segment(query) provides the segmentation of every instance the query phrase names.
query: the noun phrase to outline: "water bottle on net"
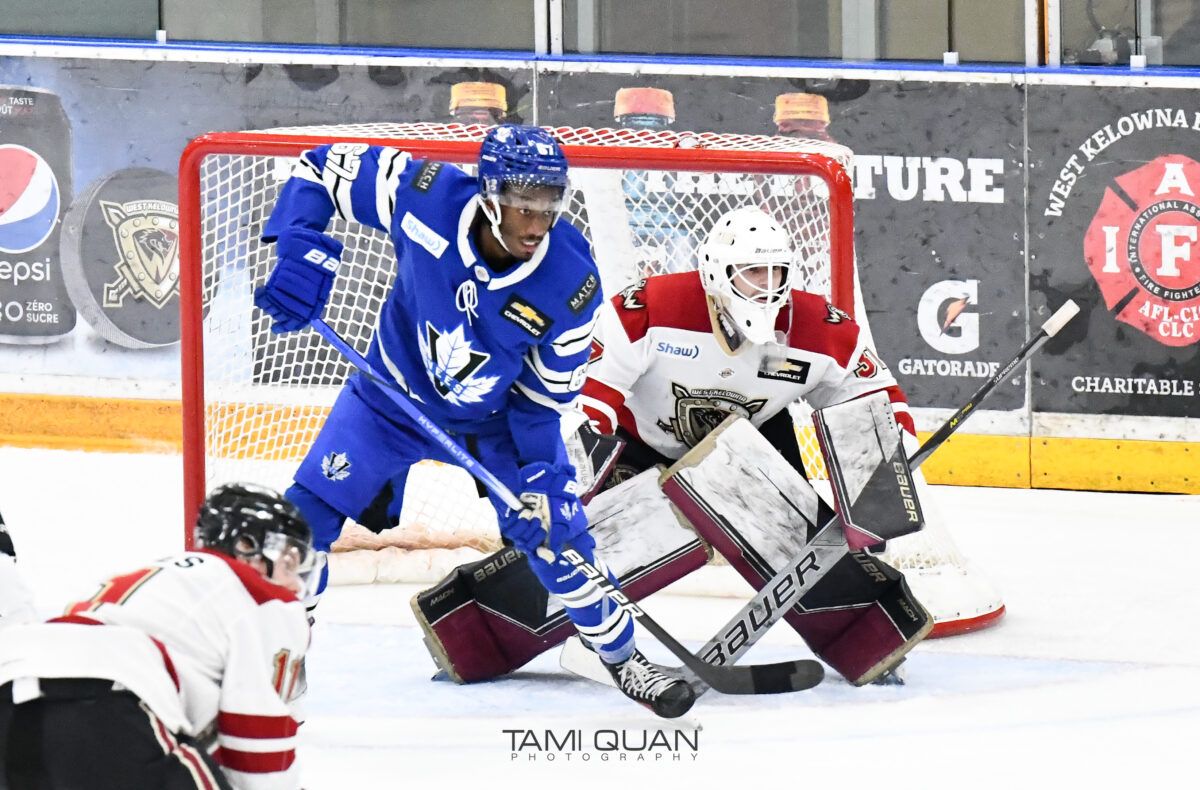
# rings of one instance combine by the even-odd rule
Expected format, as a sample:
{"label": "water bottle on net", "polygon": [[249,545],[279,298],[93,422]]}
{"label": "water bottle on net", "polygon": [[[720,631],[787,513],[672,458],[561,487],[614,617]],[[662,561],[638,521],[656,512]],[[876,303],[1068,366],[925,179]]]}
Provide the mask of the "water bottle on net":
{"label": "water bottle on net", "polygon": [[[798,263],[804,270],[807,289],[820,291],[828,289],[828,284],[812,282],[811,278],[828,269],[829,191],[823,180],[814,176],[784,177],[775,175],[774,182],[759,192],[759,204],[792,235]],[[830,118],[827,99],[822,95],[798,92],[780,94],[775,100],[773,121],[778,135],[821,142],[836,142],[829,130]],[[792,184],[779,183],[783,180],[793,180]]]}
{"label": "water bottle on net", "polygon": [[[692,233],[694,223],[690,207],[685,204],[678,188],[680,176],[672,172],[629,170],[622,175],[622,188],[640,276],[689,270],[695,267]],[[615,99],[614,118],[620,128],[651,131],[668,129],[675,119],[674,99],[671,91],[650,87],[631,87],[618,90]]]}
{"label": "water bottle on net", "polygon": [[503,122],[507,114],[506,88],[496,82],[458,82],[451,87],[449,111],[452,118],[459,123],[467,124],[494,125]]}

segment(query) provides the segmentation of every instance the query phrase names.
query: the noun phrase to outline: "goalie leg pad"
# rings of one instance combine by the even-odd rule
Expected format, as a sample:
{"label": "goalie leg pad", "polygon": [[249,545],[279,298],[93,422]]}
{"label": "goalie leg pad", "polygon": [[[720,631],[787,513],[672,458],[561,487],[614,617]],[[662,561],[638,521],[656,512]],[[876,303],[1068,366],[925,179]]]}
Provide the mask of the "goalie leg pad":
{"label": "goalie leg pad", "polygon": [[[472,682],[494,678],[513,671],[576,632],[560,600],[550,595],[534,573],[526,556],[508,547],[487,558],[456,569],[440,583],[414,597],[411,606],[426,635],[426,644],[439,666],[456,682]],[[586,508],[591,534],[597,542],[596,553],[618,579],[622,592],[637,601],[703,566],[711,556],[710,550],[680,521],[658,487],[659,470],[653,468],[616,487],[598,494]]]}
{"label": "goalie leg pad", "polygon": [[779,568],[808,553],[799,590],[780,591],[797,603],[784,617],[818,656],[855,685],[866,683],[899,663],[905,654],[931,630],[933,621],[910,594],[901,574],[870,555],[850,552],[839,526],[821,527],[834,514],[801,475],[744,419],[732,416],[675,464],[664,478],[663,490],[704,538],[756,589],[761,589]]}

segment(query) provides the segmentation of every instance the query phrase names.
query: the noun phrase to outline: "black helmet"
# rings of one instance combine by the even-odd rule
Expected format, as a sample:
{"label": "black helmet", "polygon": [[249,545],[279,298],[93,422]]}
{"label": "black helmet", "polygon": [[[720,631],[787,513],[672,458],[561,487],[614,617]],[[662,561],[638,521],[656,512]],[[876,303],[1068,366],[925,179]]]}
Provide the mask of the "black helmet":
{"label": "black helmet", "polygon": [[266,562],[269,575],[274,573],[274,564],[288,547],[295,549],[298,571],[304,576],[311,572],[315,562],[311,529],[296,506],[270,489],[248,484],[225,484],[214,489],[201,506],[194,533],[195,544],[199,547],[219,552],[238,559],[260,556]]}

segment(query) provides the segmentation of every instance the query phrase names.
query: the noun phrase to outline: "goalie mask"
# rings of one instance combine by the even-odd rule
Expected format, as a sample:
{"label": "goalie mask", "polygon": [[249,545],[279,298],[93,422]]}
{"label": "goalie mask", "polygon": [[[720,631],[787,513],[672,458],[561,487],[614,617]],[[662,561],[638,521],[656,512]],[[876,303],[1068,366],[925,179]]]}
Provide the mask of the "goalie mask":
{"label": "goalie mask", "polygon": [[506,251],[514,255],[501,234],[501,204],[523,210],[546,213],[551,228],[562,212],[568,188],[568,164],[556,140],[547,132],[539,127],[511,125],[500,125],[489,130],[481,146],[478,171],[479,186],[484,214],[490,225],[492,233]]}
{"label": "goalie mask", "polygon": [[311,529],[296,506],[271,490],[247,484],[227,484],[214,489],[201,506],[194,532],[195,545],[256,565],[260,562],[268,580],[293,590],[299,598],[314,590],[322,565],[320,553],[313,550]]}
{"label": "goalie mask", "polygon": [[717,220],[699,251],[701,280],[707,294],[714,333],[730,355],[743,351],[746,343],[763,344],[780,342],[775,329],[776,320],[782,307],[790,303],[797,267],[792,264],[793,253],[788,233],[771,217],[756,207],[742,207],[729,212]]}

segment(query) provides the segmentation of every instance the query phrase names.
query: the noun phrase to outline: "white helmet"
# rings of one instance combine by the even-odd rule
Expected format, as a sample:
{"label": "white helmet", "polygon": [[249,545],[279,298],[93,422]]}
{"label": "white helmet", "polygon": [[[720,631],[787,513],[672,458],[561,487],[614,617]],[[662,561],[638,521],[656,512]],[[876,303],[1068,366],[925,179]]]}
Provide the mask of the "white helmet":
{"label": "white helmet", "polygon": [[[699,251],[701,281],[708,295],[716,335],[731,354],[738,352],[745,341],[758,344],[776,342],[775,322],[780,310],[790,299],[798,267],[793,265],[793,252],[788,233],[770,215],[755,207],[747,206],[730,211],[717,220]],[[765,273],[754,273],[753,281],[748,277],[753,269],[764,269]]]}

